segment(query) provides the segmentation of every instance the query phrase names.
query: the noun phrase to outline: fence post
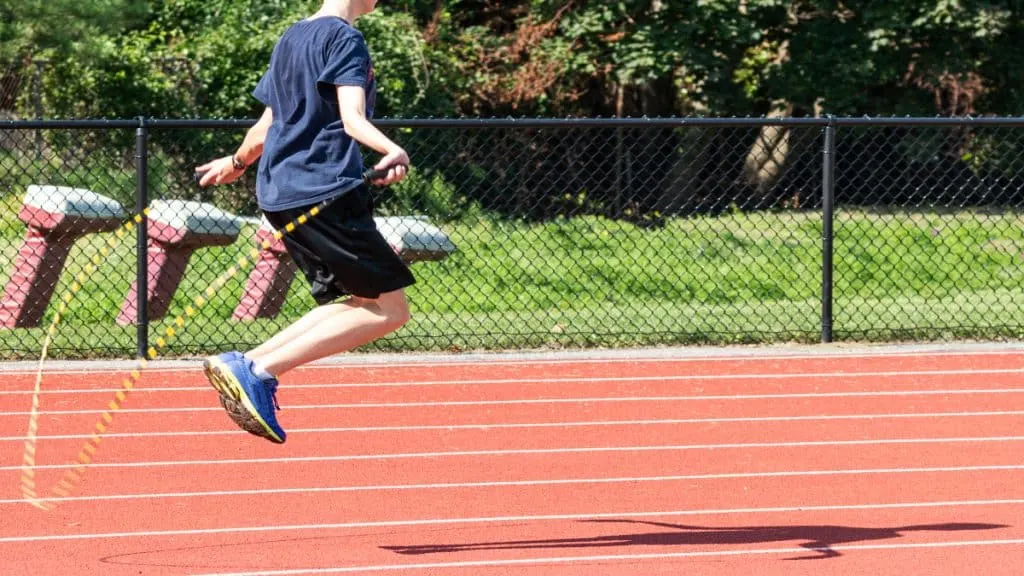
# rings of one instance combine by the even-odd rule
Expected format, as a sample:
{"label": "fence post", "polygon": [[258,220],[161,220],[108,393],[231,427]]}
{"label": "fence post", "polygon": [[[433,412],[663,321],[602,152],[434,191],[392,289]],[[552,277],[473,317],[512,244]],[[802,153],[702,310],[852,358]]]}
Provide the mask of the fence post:
{"label": "fence post", "polygon": [[834,118],[829,115],[828,122],[825,128],[823,154],[823,196],[822,200],[823,218],[822,251],[822,302],[821,339],[822,343],[831,343],[833,339],[833,230],[835,187],[836,130]]}
{"label": "fence post", "polygon": [[142,217],[137,228],[137,290],[136,294],[137,328],[137,353],[139,357],[146,357],[149,346],[148,337],[148,222],[144,212],[149,205],[148,192],[148,130],[145,118],[140,116],[139,123],[136,133],[136,179],[137,183],[136,200],[136,213]]}

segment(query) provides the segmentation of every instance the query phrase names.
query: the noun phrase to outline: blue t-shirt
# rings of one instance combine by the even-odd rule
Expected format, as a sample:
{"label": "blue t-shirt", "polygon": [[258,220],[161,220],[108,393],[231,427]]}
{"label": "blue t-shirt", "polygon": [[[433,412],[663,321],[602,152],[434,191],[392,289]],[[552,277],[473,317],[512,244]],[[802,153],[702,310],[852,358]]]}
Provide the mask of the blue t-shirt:
{"label": "blue t-shirt", "polygon": [[268,69],[252,94],[272,110],[273,120],[266,137],[257,175],[257,198],[260,208],[269,211],[279,211],[314,204],[346,192],[362,183],[363,164],[358,143],[344,132],[335,86],[363,86],[367,93],[366,115],[372,119],[376,95],[376,84],[370,54],[362,34],[343,19],[330,16],[296,22],[279,39],[273,51]]}

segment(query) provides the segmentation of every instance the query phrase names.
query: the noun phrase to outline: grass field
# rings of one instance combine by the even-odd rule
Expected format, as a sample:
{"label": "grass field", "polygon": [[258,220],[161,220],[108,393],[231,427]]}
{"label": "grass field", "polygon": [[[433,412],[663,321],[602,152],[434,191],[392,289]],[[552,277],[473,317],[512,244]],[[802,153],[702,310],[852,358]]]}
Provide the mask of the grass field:
{"label": "grass field", "polygon": [[[591,216],[534,224],[484,219],[442,225],[459,250],[445,261],[414,264],[418,283],[409,292],[414,320],[399,333],[372,345],[370,349],[410,350],[481,349],[564,346],[609,346],[705,343],[816,341],[821,331],[821,216],[815,213],[778,212],[671,219],[664,228],[647,229]],[[910,213],[840,210],[836,219],[834,329],[838,339],[1013,338],[1024,332],[1024,221],[1014,213]],[[135,349],[135,326],[119,326],[114,322],[135,274],[134,238],[119,245],[80,290],[57,334],[51,353],[60,357],[125,356]],[[169,355],[188,355],[253,345],[299,316],[313,305],[301,276],[292,285],[285,308],[276,319],[242,323],[229,320],[244,287],[247,269],[226,285],[168,346]],[[199,251],[193,258],[171,307],[171,318],[152,323],[153,338],[253,242],[255,228],[247,226],[234,246]],[[51,306],[42,328],[0,331],[0,355],[34,358],[55,306]],[[0,219],[0,256],[4,283],[25,228],[7,205]],[[58,296],[103,242],[98,236],[77,243],[58,288]]]}

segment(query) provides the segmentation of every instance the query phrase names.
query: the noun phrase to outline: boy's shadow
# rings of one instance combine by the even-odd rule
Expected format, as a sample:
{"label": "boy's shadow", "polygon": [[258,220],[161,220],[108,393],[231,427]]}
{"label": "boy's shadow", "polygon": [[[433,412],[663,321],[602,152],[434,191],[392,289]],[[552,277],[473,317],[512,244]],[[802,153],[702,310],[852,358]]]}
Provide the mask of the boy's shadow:
{"label": "boy's shadow", "polygon": [[630,546],[675,546],[709,544],[749,544],[775,542],[804,541],[800,546],[816,553],[789,559],[800,560],[833,558],[841,555],[832,546],[850,543],[901,538],[906,532],[986,530],[1009,527],[1005,525],[974,523],[953,523],[903,526],[894,528],[877,528],[822,525],[800,526],[769,526],[709,527],[630,520],[589,520],[583,522],[633,524],[673,529],[664,531],[577,538],[429,545],[387,546],[382,548],[401,554],[411,555],[492,550],[579,548]]}

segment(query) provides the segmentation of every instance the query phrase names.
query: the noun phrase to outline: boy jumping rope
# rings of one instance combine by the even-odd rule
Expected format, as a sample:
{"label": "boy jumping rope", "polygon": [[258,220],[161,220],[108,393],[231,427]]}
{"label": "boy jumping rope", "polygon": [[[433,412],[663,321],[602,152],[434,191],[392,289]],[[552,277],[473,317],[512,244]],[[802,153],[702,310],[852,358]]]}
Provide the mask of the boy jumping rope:
{"label": "boy jumping rope", "polygon": [[317,13],[287,29],[274,47],[269,67],[252,94],[267,107],[235,153],[198,167],[201,187],[235,182],[258,159],[257,201],[268,221],[278,230],[324,200],[336,199],[315,217],[282,237],[288,252],[309,282],[317,307],[266,342],[248,352],[231,351],[204,360],[205,372],[231,419],[243,429],[276,443],[284,443],[287,435],[276,419],[278,377],[298,366],[366,344],[402,327],[410,317],[404,290],[416,280],[375,227],[371,192],[363,181],[364,168],[358,144],[372,148],[384,156],[374,168],[387,174],[373,182],[385,186],[404,179],[410,161],[406,152],[371,124],[376,97],[376,82],[365,38],[351,24],[375,8],[376,0],[325,0]]}

